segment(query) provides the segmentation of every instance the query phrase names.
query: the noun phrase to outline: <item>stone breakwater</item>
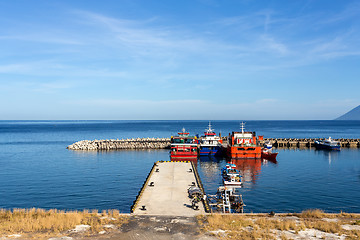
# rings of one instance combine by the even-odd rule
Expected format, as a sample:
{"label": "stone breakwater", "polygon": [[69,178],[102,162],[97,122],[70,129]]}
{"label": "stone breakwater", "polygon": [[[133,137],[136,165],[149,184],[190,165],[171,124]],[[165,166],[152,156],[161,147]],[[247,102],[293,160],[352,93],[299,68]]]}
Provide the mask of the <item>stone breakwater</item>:
{"label": "stone breakwater", "polygon": [[[266,141],[270,141],[274,147],[281,148],[310,148],[314,147],[314,144],[315,140],[324,140],[324,138],[264,138],[264,140],[259,142],[262,144]],[[332,139],[339,142],[342,148],[360,148],[360,139],[347,139],[342,138],[338,139]]]}
{"label": "stone breakwater", "polygon": [[131,139],[125,139],[97,140],[84,140],[76,142],[73,144],[68,146],[67,149],[74,150],[85,150],[89,151],[106,150],[110,150],[133,149],[165,149],[170,148],[170,138],[133,138]]}
{"label": "stone breakwater", "polygon": [[[86,150],[90,151],[105,150],[137,149],[166,149],[170,148],[170,138],[131,138],[133,139],[99,140],[84,140],[80,141],[66,147],[71,150]],[[274,147],[279,148],[310,148],[314,147],[314,140],[322,140],[325,138],[264,138],[264,140],[258,142],[262,145],[266,141],[270,141]],[[340,142],[342,148],[360,148],[360,139],[333,139]],[[227,141],[227,137],[223,137],[223,142],[226,146]]]}

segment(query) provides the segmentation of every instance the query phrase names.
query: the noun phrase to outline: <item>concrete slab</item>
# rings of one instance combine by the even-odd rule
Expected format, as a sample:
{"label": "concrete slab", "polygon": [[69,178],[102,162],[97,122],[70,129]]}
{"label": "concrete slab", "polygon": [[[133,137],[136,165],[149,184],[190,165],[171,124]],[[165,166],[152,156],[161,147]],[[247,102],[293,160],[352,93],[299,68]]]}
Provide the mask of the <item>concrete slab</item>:
{"label": "concrete slab", "polygon": [[[149,179],[148,183],[154,182],[154,187],[147,186],[143,187],[145,188],[133,213],[136,215],[153,215],[176,216],[185,216],[190,217],[201,214],[205,214],[204,208],[202,203],[199,203],[199,210],[195,210],[191,208],[191,202],[187,191],[194,181],[197,187],[197,185],[193,169],[191,163],[187,162],[158,162],[156,167],[159,171],[153,171]],[[142,206],[145,206],[146,210],[141,210]]]}

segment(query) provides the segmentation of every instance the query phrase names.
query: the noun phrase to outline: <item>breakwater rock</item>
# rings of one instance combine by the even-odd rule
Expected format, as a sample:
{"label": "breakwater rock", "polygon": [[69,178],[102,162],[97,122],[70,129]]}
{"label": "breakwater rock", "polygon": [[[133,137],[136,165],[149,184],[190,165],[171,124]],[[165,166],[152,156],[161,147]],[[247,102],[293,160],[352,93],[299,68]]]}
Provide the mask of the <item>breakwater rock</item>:
{"label": "breakwater rock", "polygon": [[[309,148],[314,147],[314,144],[315,140],[323,140],[326,138],[264,138],[264,141],[259,141],[261,145],[262,144],[266,141],[270,141],[273,146],[277,148]],[[332,139],[339,142],[342,148],[360,148],[360,139],[347,139],[342,138],[338,139]]]}
{"label": "breakwater rock", "polygon": [[88,151],[107,150],[134,149],[165,149],[170,148],[170,138],[133,138],[131,139],[125,139],[97,140],[84,140],[76,142],[68,146],[67,149],[74,150],[86,150]]}

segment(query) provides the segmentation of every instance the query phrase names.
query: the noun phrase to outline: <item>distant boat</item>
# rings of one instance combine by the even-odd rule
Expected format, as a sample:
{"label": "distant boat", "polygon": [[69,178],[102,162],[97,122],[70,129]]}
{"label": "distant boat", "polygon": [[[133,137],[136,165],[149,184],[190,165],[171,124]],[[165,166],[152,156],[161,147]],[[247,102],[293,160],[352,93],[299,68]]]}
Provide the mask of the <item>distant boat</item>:
{"label": "distant boat", "polygon": [[334,140],[329,137],[328,139],[320,140],[315,140],[314,143],[315,147],[318,149],[337,150],[340,150],[341,148],[340,142]]}

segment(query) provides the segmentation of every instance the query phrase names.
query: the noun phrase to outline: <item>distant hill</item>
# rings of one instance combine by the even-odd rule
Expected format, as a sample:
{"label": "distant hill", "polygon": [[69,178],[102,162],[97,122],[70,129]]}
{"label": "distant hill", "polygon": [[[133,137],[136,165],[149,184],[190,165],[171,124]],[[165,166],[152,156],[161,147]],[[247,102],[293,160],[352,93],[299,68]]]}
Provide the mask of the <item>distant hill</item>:
{"label": "distant hill", "polygon": [[360,105],[356,107],[350,111],[339,117],[334,120],[360,120]]}

